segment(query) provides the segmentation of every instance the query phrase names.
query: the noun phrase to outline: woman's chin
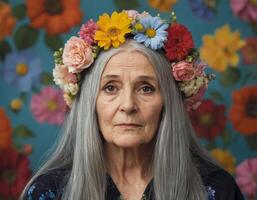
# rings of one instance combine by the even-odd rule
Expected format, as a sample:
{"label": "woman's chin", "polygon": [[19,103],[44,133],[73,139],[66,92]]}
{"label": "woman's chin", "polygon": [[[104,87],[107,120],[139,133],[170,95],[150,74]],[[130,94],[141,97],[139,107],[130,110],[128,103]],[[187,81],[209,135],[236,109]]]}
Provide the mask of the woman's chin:
{"label": "woman's chin", "polygon": [[124,136],[120,138],[116,138],[113,142],[114,145],[118,147],[125,148],[130,148],[137,147],[145,143],[143,139],[136,136]]}

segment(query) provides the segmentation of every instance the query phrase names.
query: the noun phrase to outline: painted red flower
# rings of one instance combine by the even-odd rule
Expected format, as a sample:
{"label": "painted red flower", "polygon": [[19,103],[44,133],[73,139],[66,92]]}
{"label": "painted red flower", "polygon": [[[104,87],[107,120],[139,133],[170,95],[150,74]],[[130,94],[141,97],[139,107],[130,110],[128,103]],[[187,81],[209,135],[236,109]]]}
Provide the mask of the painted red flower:
{"label": "painted red flower", "polygon": [[180,61],[186,58],[186,57],[194,47],[194,44],[193,39],[191,33],[186,27],[182,25],[177,23],[173,23],[168,29],[168,35],[167,40],[165,44],[165,49],[167,58],[171,61]]}
{"label": "painted red flower", "polygon": [[9,148],[11,149],[0,151],[0,199],[18,199],[18,198],[29,179],[31,175],[31,172],[29,168],[29,160],[25,155],[21,154],[14,149]]}
{"label": "painted red flower", "polygon": [[216,138],[217,136],[222,134],[224,130],[226,123],[226,119],[224,114],[225,110],[225,106],[223,105],[218,105],[213,102],[214,101],[208,100],[203,100],[202,104],[199,106],[197,110],[190,112],[190,116],[192,123],[197,135],[208,140],[212,140]]}
{"label": "painted red flower", "polygon": [[229,113],[229,118],[232,122],[233,126],[240,134],[249,136],[250,135],[256,135],[257,133],[257,85],[252,85],[254,86],[247,86],[233,92],[233,96],[232,97],[233,103],[231,109]]}
{"label": "painted red flower", "polygon": [[246,45],[241,49],[242,57],[243,55],[243,60],[245,64],[257,64],[257,37],[251,37],[244,40],[246,41]]}

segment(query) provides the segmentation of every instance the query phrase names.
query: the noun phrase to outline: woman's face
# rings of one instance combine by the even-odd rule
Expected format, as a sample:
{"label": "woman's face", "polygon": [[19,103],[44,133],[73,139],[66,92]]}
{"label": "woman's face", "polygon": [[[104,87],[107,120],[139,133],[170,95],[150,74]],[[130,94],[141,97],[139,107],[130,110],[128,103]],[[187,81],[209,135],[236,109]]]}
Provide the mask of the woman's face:
{"label": "woman's face", "polygon": [[155,135],[158,127],[163,104],[163,100],[160,91],[159,83],[152,65],[144,55],[138,52],[120,52],[112,57],[106,65],[101,77],[100,88],[96,104],[96,109],[101,133],[106,141],[120,147],[136,147],[142,144],[149,143]]}

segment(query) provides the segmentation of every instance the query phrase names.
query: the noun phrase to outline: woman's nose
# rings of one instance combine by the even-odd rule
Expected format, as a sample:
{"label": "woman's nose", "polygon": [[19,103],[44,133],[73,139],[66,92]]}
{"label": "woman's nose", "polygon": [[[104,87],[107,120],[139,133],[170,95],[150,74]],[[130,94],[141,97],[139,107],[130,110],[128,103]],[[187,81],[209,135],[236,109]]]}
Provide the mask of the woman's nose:
{"label": "woman's nose", "polygon": [[120,95],[122,95],[120,99],[120,111],[127,113],[127,114],[136,112],[138,109],[135,97],[131,91],[125,91]]}

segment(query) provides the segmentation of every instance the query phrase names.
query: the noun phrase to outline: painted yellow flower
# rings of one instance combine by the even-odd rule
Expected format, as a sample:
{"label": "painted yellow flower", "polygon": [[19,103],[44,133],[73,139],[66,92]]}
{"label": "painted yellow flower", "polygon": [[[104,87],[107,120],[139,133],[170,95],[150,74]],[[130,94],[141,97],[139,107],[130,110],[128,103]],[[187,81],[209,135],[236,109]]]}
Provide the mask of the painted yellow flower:
{"label": "painted yellow flower", "polygon": [[132,21],[128,16],[129,15],[125,12],[117,13],[118,12],[113,12],[111,16],[111,17],[107,14],[106,13],[99,17],[97,24],[99,27],[98,31],[96,31],[94,39],[98,41],[98,46],[103,47],[104,47],[105,50],[109,49],[111,45],[116,48],[120,46],[120,44],[124,43],[125,41],[125,34],[129,33],[132,31],[129,27]]}
{"label": "painted yellow flower", "polygon": [[239,50],[244,46],[245,42],[245,41],[240,38],[240,33],[239,31],[231,32],[229,25],[225,24],[223,27],[216,29],[215,34],[214,36],[210,35],[207,35],[203,36],[202,41],[203,39],[203,45],[200,49],[201,58],[207,62],[213,69],[219,72],[224,72],[227,68],[229,66],[236,67],[239,61],[239,56],[237,52]]}
{"label": "painted yellow flower", "polygon": [[216,159],[219,164],[227,171],[231,174],[234,174],[235,170],[236,159],[235,158],[228,150],[217,149],[213,149],[211,152],[211,156],[212,155],[214,159]]}

